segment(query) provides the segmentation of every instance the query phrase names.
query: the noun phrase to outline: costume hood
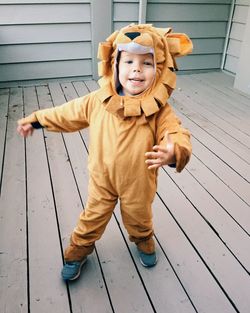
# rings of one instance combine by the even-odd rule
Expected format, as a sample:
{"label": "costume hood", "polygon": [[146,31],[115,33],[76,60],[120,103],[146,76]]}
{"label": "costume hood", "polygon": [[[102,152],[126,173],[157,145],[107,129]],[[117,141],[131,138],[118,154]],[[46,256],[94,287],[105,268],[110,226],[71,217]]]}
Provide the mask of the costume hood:
{"label": "costume hood", "polygon": [[[98,72],[101,77],[99,83],[101,88],[97,94],[105,106],[106,110],[123,118],[134,116],[139,116],[143,115],[146,117],[150,116],[160,110],[160,107],[165,105],[171,93],[176,85],[176,75],[173,70],[177,70],[175,58],[180,57],[192,52],[192,43],[187,35],[178,33],[172,33],[172,28],[158,28],[154,27],[150,24],[140,24],[138,25],[132,24],[123,28],[119,31],[116,31],[103,42],[99,44],[98,57],[101,60],[98,65]],[[127,47],[132,45],[144,47],[144,51],[148,51],[154,54],[155,68],[155,79],[151,87],[141,94],[134,96],[121,96],[117,94],[116,85],[116,61],[119,51],[121,51],[123,46]]]}

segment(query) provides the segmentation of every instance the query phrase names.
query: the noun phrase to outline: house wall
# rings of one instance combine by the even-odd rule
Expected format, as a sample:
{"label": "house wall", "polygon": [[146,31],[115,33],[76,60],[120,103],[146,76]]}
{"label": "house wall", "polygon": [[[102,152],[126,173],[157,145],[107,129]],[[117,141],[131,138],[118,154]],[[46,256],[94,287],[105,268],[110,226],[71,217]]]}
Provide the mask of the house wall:
{"label": "house wall", "polygon": [[236,74],[238,66],[241,49],[242,43],[244,36],[247,18],[248,13],[250,6],[250,0],[236,0],[234,12],[231,27],[225,61],[224,69],[234,74]]}
{"label": "house wall", "polygon": [[38,0],[34,1],[30,0],[10,1],[1,1],[0,6],[0,81],[26,80],[72,76],[92,76],[91,59],[91,8],[90,1],[86,0],[69,0],[55,1]]}
{"label": "house wall", "polygon": [[105,0],[56,0],[52,1],[44,0],[33,1],[29,0],[10,0],[0,2],[0,81],[7,81],[79,76],[88,78],[92,77],[97,78],[97,63],[96,54],[99,41],[102,41],[113,31],[133,22],[138,23],[143,3],[144,19],[146,23],[151,23],[158,27],[172,27],[174,32],[186,32],[194,42],[194,49],[192,54],[177,61],[180,70],[198,70],[219,69],[220,67],[231,4],[231,0]]}
{"label": "house wall", "polygon": [[[192,54],[184,58],[177,60],[178,65],[181,70],[197,70],[220,69],[229,16],[231,5],[231,0],[168,0],[148,0],[146,3],[146,22],[151,23],[158,27],[172,27],[174,32],[186,32],[191,38],[194,45],[194,49]],[[114,0],[114,14],[113,23],[114,29],[118,29],[132,22],[137,22],[139,11],[139,1],[118,0]]]}
{"label": "house wall", "polygon": [[250,68],[249,64],[250,46],[250,35],[249,37],[250,31],[250,9],[248,9],[248,13],[247,20],[245,27],[244,35],[243,40],[241,45],[241,49],[237,67],[237,72],[235,77],[234,86],[234,87],[243,92],[249,95],[250,95]]}

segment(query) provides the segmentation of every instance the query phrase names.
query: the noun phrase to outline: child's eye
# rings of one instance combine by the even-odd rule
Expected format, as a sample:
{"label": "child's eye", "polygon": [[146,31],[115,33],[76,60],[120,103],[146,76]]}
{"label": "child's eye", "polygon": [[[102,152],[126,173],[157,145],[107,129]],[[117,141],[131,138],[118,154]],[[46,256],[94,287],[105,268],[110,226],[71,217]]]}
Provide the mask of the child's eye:
{"label": "child's eye", "polygon": [[126,60],[125,63],[130,64],[134,63],[133,62],[132,60]]}
{"label": "child's eye", "polygon": [[149,61],[144,61],[144,64],[148,66],[153,66],[153,63]]}

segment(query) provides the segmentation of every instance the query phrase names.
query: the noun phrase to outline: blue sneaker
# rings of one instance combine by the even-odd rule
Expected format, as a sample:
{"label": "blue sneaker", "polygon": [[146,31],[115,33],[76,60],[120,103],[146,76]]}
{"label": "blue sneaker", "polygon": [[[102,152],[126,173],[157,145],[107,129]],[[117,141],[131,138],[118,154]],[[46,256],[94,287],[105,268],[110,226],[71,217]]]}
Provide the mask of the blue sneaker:
{"label": "blue sneaker", "polygon": [[157,261],[157,257],[155,252],[151,253],[152,254],[147,254],[143,252],[138,249],[139,254],[139,258],[141,263],[144,267],[152,267],[156,265]]}
{"label": "blue sneaker", "polygon": [[61,272],[61,277],[62,275],[63,280],[67,281],[69,280],[73,280],[77,279],[80,275],[82,266],[86,263],[87,259],[87,257],[86,257],[81,261],[75,261],[67,262],[65,263]]}

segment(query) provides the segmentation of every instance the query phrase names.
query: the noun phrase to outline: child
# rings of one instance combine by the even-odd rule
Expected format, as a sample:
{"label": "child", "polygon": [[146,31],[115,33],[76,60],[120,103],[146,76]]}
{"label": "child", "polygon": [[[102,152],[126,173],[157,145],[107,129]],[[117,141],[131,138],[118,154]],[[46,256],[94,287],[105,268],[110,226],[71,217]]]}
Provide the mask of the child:
{"label": "child", "polygon": [[129,239],[137,245],[140,260],[143,266],[150,267],[155,265],[157,261],[153,236],[152,212],[151,205],[156,192],[157,171],[160,166],[167,165],[176,167],[177,173],[181,171],[189,160],[191,153],[190,133],[181,127],[179,119],[175,115],[167,102],[168,97],[175,87],[175,62],[174,57],[189,53],[192,49],[192,43],[185,34],[172,34],[170,29],[164,29],[156,28],[151,25],[130,25],[111,35],[106,42],[99,44],[99,58],[103,61],[99,64],[100,82],[101,88],[84,97],[73,100],[61,106],[34,112],[29,116],[18,121],[18,133],[24,137],[32,135],[34,128],[44,127],[50,131],[58,131],[71,132],[90,127],[89,164],[89,180],[88,199],[85,210],[81,213],[78,223],[71,236],[70,243],[64,253],[65,263],[61,273],[64,280],[74,280],[80,275],[81,268],[90,253],[94,250],[95,241],[100,239],[111,216],[118,199],[120,200],[121,212],[123,222],[129,235]]}

